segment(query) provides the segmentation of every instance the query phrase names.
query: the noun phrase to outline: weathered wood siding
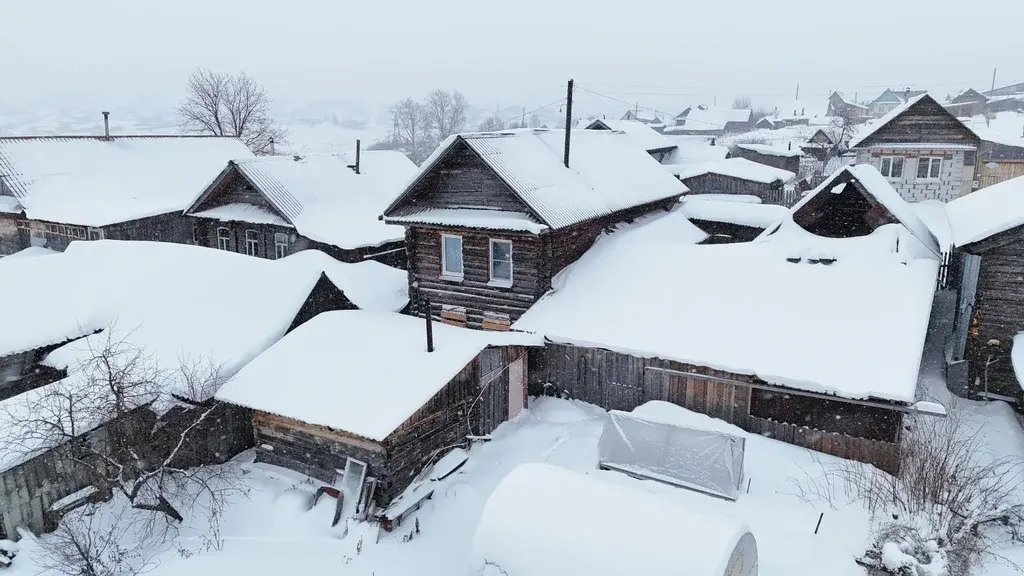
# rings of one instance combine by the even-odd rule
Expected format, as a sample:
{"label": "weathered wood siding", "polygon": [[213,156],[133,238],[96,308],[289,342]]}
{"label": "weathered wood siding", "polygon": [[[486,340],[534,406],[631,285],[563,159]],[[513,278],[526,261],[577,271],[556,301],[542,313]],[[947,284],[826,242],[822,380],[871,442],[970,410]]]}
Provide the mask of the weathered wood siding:
{"label": "weathered wood siding", "polygon": [[288,333],[323,312],[342,310],[354,310],[358,308],[323,272],[308,296],[289,327]]}
{"label": "weathered wood siding", "polygon": [[900,447],[898,443],[873,440],[819,430],[803,426],[794,425],[751,416],[745,429],[749,432],[846,459],[869,463],[884,471],[896,474],[899,470],[899,451]]}
{"label": "weathered wood siding", "polygon": [[800,167],[800,156],[786,156],[767,154],[737,146],[731,150],[731,157],[744,158],[757,163],[792,172],[798,175]]}
{"label": "weathered wood siding", "polygon": [[965,356],[968,362],[969,385],[975,393],[985,389],[985,365],[991,356],[996,361],[988,366],[988,390],[1001,395],[1024,399],[1021,388],[1017,381],[1010,358],[1014,335],[1024,330],[1024,239],[1018,231],[1014,241],[982,251],[972,322],[969,329]]}
{"label": "weathered wood siding", "polygon": [[690,194],[729,194],[757,196],[764,203],[784,205],[785,199],[783,192],[784,188],[781,180],[771,183],[758,182],[727,176],[715,174],[704,174],[699,176],[683,179],[683,183],[690,189]]}
{"label": "weathered wood siding", "polygon": [[[432,315],[439,319],[442,306],[465,307],[468,327],[480,328],[486,312],[507,314],[514,323],[550,286],[550,278],[539,277],[542,244],[537,235],[491,232],[465,228],[433,228],[422,226],[407,227],[407,244],[410,254],[409,267],[410,299],[414,304],[416,313],[421,315],[425,312],[420,309],[423,299],[429,299],[433,307]],[[510,287],[490,286],[490,239],[503,239],[512,241],[513,283]],[[441,237],[443,233],[461,235],[463,243],[463,259],[464,277],[460,282],[441,278]]]}
{"label": "weathered wood siding", "polygon": [[[542,373],[550,394],[566,393],[570,396],[605,408],[629,411],[646,402],[656,400],[670,402],[724,420],[750,432],[763,433],[761,426],[751,414],[752,388],[733,383],[714,381],[715,377],[744,382],[756,382],[753,376],[736,374],[654,358],[642,358],[601,349],[550,344],[544,348],[544,360],[533,364],[534,373]],[[818,431],[830,438],[829,442],[820,441],[815,444],[820,451],[871,463],[888,464],[898,444],[844,435],[846,422],[841,421],[832,426],[832,431]],[[836,414],[858,418],[860,422],[849,422],[858,430],[873,426],[869,419],[878,416],[877,412],[859,410],[846,404],[820,400],[825,405],[834,405]],[[784,424],[780,430],[790,430],[777,439],[795,443],[796,434],[806,435],[811,428],[800,423]],[[791,422],[802,420],[802,414],[791,412],[771,416]],[[699,375],[687,376],[651,371],[646,367],[657,367]],[[836,435],[849,438],[840,442],[835,440]],[[857,449],[846,449],[852,442]]]}
{"label": "weathered wood siding", "polygon": [[28,247],[29,246],[28,231],[19,226],[20,217],[11,216],[0,214],[0,257],[12,254]]}
{"label": "weathered wood siding", "polygon": [[182,215],[179,211],[110,225],[102,228],[103,239],[161,242],[183,244],[192,244],[192,219]]}
{"label": "weathered wood siding", "polygon": [[749,242],[764,232],[763,228],[742,225],[738,224],[695,219],[690,219],[693,224],[710,236],[702,242],[705,244],[719,244],[728,243]]}
{"label": "weathered wood siding", "polygon": [[428,174],[420,180],[394,215],[399,216],[415,212],[424,208],[463,208],[496,210],[528,214],[532,212],[485,163],[464,143],[460,143]]}
{"label": "weathered wood siding", "polygon": [[858,143],[858,147],[863,147],[881,144],[912,143],[943,143],[972,145],[976,146],[980,143],[977,136],[943,107],[928,97],[926,97],[883,126],[862,142]]}

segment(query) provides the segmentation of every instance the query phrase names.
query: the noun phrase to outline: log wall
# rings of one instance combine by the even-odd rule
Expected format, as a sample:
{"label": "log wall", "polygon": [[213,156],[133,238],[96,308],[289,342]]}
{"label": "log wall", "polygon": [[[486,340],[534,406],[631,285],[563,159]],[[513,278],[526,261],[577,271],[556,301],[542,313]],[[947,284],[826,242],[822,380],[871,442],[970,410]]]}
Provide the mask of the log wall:
{"label": "log wall", "polygon": [[1000,246],[996,246],[982,252],[972,320],[969,328],[965,356],[968,360],[969,384],[974,392],[984,391],[985,365],[990,357],[996,360],[988,366],[988,391],[1015,398],[1022,398],[1022,389],[1016,378],[1011,361],[1011,352],[1014,336],[1024,330],[1024,238],[1018,233],[1012,241]]}

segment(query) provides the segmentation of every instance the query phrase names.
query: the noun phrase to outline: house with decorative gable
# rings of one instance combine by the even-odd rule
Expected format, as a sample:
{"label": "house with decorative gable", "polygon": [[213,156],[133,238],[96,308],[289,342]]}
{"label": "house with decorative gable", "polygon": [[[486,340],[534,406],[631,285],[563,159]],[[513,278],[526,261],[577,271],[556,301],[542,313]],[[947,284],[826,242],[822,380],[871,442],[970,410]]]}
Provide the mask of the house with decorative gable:
{"label": "house with decorative gable", "polygon": [[378,219],[380,212],[402,189],[416,173],[416,165],[399,151],[370,151],[356,154],[355,159],[333,154],[258,157],[230,161],[184,212],[191,220],[194,244],[269,259],[278,259],[305,249],[320,250],[343,262],[358,262],[369,258],[397,267],[405,267],[404,230],[399,226],[388,225]]}
{"label": "house with decorative gable", "polygon": [[33,246],[62,251],[73,241],[105,239],[192,243],[190,224],[181,212],[193,197],[211,181],[229,160],[254,156],[238,138],[198,136],[107,136],[0,137],[0,257]]}
{"label": "house with decorative gable", "polygon": [[424,163],[419,175],[383,213],[385,223],[405,225],[411,302],[417,314],[423,315],[428,300],[432,316],[453,324],[475,328],[506,329],[551,288],[553,277],[583,254],[607,226],[675,205],[688,189],[624,132],[609,130],[572,130],[567,144],[565,131],[528,130],[450,136]]}
{"label": "house with decorative gable", "polygon": [[856,153],[856,163],[874,165],[906,201],[938,200],[946,202],[969,193],[972,189],[980,139],[973,131],[962,123],[943,106],[927,94],[922,94],[910,99],[864,129],[850,143],[850,149]]}

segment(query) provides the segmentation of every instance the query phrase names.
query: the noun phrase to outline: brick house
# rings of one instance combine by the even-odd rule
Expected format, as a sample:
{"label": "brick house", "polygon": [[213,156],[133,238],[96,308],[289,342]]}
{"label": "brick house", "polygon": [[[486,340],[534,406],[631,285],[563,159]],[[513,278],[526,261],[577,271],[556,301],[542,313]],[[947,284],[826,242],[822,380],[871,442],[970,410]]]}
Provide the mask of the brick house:
{"label": "brick house", "polygon": [[946,202],[971,192],[980,138],[939,103],[926,93],[912,98],[873,123],[851,141],[850,147],[856,154],[856,163],[872,165],[882,173],[906,201],[938,200]]}

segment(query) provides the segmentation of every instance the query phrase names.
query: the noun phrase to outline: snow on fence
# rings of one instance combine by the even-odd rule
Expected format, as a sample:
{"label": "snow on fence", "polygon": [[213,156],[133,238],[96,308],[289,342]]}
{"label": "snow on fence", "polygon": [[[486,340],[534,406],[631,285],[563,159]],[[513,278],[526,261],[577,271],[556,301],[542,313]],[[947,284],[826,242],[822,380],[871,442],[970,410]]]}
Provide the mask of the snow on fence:
{"label": "snow on fence", "polygon": [[773,420],[750,416],[746,428],[748,432],[779,440],[791,444],[847,459],[868,463],[890,473],[896,473],[899,468],[899,444],[856,437],[778,422]]}

